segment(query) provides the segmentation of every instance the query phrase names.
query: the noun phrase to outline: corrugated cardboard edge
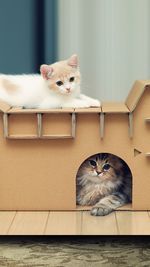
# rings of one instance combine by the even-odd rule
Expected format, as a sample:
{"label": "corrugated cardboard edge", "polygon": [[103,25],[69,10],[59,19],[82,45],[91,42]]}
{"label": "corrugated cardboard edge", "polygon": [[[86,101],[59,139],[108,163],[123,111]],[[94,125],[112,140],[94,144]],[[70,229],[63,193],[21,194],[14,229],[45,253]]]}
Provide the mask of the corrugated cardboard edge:
{"label": "corrugated cardboard edge", "polygon": [[130,112],[133,112],[142,96],[147,86],[150,86],[150,80],[137,80],[133,85],[133,86],[128,95],[125,102],[126,106],[129,108]]}

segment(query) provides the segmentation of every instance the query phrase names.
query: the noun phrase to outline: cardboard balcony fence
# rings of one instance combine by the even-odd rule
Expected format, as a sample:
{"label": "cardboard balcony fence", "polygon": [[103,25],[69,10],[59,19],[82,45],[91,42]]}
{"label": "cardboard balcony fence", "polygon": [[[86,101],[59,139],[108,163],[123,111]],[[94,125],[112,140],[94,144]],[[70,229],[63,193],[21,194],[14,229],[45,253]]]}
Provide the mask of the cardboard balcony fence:
{"label": "cardboard balcony fence", "polygon": [[47,110],[14,108],[3,102],[0,102],[0,204],[0,210],[74,210],[82,208],[76,206],[76,174],[82,162],[92,155],[99,153],[111,153],[123,159],[130,168],[132,175],[132,205],[123,207],[123,209],[142,210],[150,210],[150,81],[136,81],[124,103],[104,102],[101,108],[71,109],[51,109]]}

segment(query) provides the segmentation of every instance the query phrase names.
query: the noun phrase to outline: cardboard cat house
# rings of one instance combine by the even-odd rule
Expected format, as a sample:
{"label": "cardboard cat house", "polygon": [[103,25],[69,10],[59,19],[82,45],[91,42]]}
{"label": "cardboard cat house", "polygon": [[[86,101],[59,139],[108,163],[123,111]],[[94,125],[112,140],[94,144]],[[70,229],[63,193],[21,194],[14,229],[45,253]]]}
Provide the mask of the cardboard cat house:
{"label": "cardboard cat house", "polygon": [[132,174],[132,205],[123,208],[125,209],[142,210],[150,210],[150,81],[136,81],[127,98],[124,103],[104,102],[101,108],[71,109],[51,109],[47,110],[31,109],[12,108],[4,102],[0,102],[0,198],[0,210],[74,210],[81,208],[76,206],[76,175],[79,168],[83,161],[94,154],[107,152],[115,155],[121,158],[126,162],[130,169]]}

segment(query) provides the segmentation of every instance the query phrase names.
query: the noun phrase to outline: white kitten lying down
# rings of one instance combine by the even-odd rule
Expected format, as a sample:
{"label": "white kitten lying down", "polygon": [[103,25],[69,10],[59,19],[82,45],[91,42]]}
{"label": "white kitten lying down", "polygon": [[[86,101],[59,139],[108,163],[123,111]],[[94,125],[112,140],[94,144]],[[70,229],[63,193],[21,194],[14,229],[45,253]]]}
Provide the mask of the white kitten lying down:
{"label": "white kitten lying down", "polygon": [[10,75],[0,74],[0,100],[2,100],[13,106],[18,107],[16,106],[27,108],[39,108],[43,109],[52,108],[64,108],[68,107],[75,108],[98,107],[101,105],[99,101],[86,96],[80,93],[80,74],[78,66],[78,59],[76,55],[72,55],[68,60],[64,61],[57,62],[51,65],[41,65],[40,72],[41,70],[41,74],[29,75]]}

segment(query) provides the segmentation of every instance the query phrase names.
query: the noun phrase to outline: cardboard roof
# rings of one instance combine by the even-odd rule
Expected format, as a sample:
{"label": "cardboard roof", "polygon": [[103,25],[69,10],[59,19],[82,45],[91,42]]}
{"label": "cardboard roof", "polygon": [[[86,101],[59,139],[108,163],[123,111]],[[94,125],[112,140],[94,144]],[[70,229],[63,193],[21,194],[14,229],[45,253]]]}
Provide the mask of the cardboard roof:
{"label": "cardboard roof", "polygon": [[146,88],[146,87],[150,86],[150,80],[137,80],[133,85],[133,86],[129,93],[125,102],[126,106],[129,108],[130,112],[133,112],[142,96]]}

